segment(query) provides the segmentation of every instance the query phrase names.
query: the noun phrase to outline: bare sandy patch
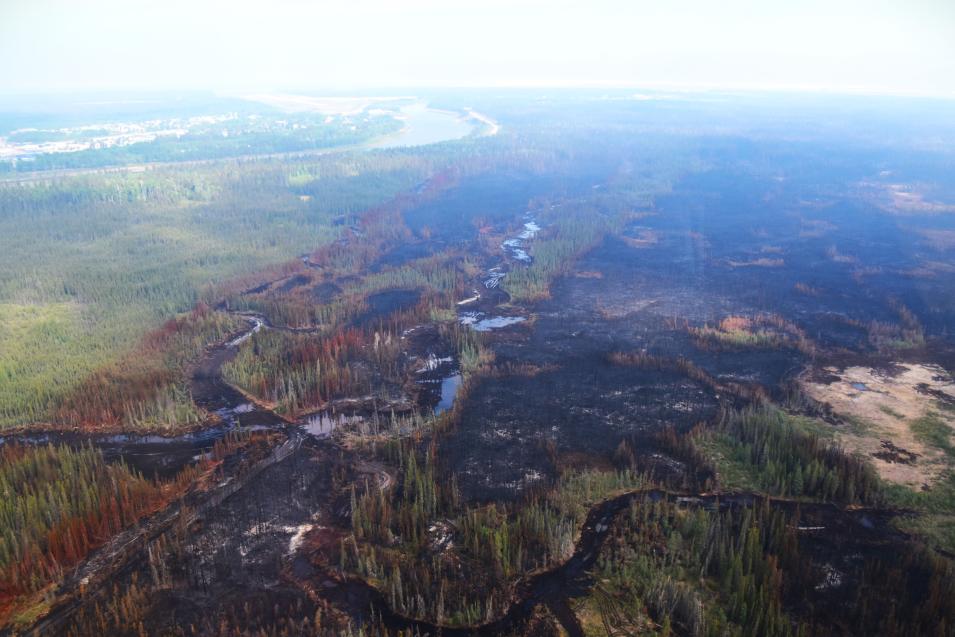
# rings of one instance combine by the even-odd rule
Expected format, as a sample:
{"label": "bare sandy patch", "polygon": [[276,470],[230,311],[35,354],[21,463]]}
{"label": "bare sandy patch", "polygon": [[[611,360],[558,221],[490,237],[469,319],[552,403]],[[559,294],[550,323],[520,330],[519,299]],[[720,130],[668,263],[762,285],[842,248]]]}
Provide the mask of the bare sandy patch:
{"label": "bare sandy patch", "polygon": [[922,265],[935,271],[941,273],[955,273],[955,263],[944,261],[924,261]]}
{"label": "bare sandy patch", "polygon": [[934,279],[937,275],[936,271],[930,268],[920,266],[902,270],[898,270],[899,274],[908,278],[917,279]]}
{"label": "bare sandy patch", "polygon": [[798,282],[794,284],[794,289],[798,292],[805,295],[814,297],[818,297],[821,293],[820,289],[810,285],[803,282]]}
{"label": "bare sandy patch", "polygon": [[469,117],[485,125],[485,129],[481,134],[481,136],[492,136],[497,135],[501,128],[500,124],[488,116],[474,110],[469,107],[466,107],[466,111]]}
{"label": "bare sandy patch", "polygon": [[909,214],[939,214],[955,212],[955,204],[929,200],[930,185],[914,183],[895,183],[889,184],[870,181],[863,181],[859,184],[863,196],[869,199],[885,212],[902,215]]}
{"label": "bare sandy patch", "polygon": [[925,229],[919,231],[924,238],[925,243],[936,250],[941,251],[947,251],[955,249],[955,230],[939,229]]}
{"label": "bare sandy patch", "polygon": [[846,263],[853,264],[859,262],[856,257],[839,252],[835,245],[831,245],[826,251],[827,257],[832,261],[836,263]]}
{"label": "bare sandy patch", "polygon": [[656,231],[648,229],[640,230],[636,237],[632,236],[622,235],[621,238],[628,246],[635,248],[643,248],[655,245],[659,242],[660,237],[660,233]]}
{"label": "bare sandy patch", "polygon": [[839,228],[829,221],[820,219],[811,219],[801,218],[801,228],[799,234],[799,238],[819,238]]}
{"label": "bare sandy patch", "polygon": [[774,268],[783,267],[785,263],[784,259],[766,258],[759,258],[745,261],[728,259],[726,260],[726,264],[733,268],[744,267],[757,267]]}
{"label": "bare sandy patch", "polygon": [[802,385],[807,394],[819,402],[829,404],[834,412],[853,424],[837,432],[840,444],[848,451],[868,457],[881,477],[887,481],[918,489],[934,483],[951,464],[951,459],[938,447],[926,443],[913,429],[913,424],[926,417],[935,417],[950,428],[949,439],[955,431],[955,412],[944,407],[943,403],[955,404],[955,382],[942,368],[933,365],[897,364],[888,369],[852,367],[841,370],[831,366],[803,376]]}

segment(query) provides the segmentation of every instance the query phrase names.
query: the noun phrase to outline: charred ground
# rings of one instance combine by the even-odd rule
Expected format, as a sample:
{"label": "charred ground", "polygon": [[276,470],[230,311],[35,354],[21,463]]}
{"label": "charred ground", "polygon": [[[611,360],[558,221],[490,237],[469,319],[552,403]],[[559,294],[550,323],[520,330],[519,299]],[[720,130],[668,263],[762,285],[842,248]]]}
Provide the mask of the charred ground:
{"label": "charred ground", "polygon": [[[861,140],[787,142],[719,137],[640,138],[624,111],[607,104],[592,107],[635,134],[608,137],[598,127],[557,136],[569,107],[541,106],[532,129],[519,108],[504,122],[532,136],[476,141],[416,152],[431,169],[426,179],[382,202],[337,217],[338,235],[305,254],[206,289],[203,305],[147,343],[177,344],[176,364],[150,387],[185,387],[202,424],[174,439],[64,433],[59,422],[6,443],[88,444],[162,482],[195,485],[164,513],[129,524],[137,545],[105,537],[78,567],[92,573],[81,587],[64,572],[7,596],[11,629],[73,634],[617,634],[949,634],[955,624],[952,386],[955,279],[951,249],[938,234],[954,228],[944,189],[925,189],[914,175],[934,173],[951,158],[889,153]],[[73,399],[76,426],[96,429],[93,414],[109,413],[114,429],[163,388],[103,400]],[[869,401],[857,379],[907,382],[883,402]],[[917,207],[895,186],[926,190]],[[220,438],[217,450],[201,459],[202,481],[190,464]],[[924,468],[925,482],[894,479]],[[902,411],[917,396],[920,411]]]}

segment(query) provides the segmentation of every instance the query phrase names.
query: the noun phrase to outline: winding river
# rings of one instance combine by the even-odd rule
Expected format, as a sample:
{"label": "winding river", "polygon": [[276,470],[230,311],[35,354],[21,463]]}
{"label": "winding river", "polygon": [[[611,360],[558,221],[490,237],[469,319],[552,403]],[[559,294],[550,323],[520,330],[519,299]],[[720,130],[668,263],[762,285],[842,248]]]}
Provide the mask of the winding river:
{"label": "winding river", "polygon": [[379,140],[367,143],[365,147],[371,149],[381,149],[419,146],[461,139],[471,134],[476,129],[466,118],[457,113],[430,108],[425,102],[416,102],[401,108],[399,117],[404,125],[399,132]]}

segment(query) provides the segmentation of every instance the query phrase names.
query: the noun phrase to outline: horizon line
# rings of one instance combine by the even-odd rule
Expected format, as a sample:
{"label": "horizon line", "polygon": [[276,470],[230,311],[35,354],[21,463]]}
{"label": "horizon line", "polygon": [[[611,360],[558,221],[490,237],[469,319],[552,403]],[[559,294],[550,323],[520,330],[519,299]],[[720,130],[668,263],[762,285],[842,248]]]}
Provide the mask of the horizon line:
{"label": "horizon line", "polygon": [[157,87],[137,86],[111,86],[53,87],[6,90],[0,88],[0,97],[61,97],[71,95],[114,93],[133,95],[173,93],[209,93],[222,97],[241,97],[253,93],[295,94],[321,96],[324,91],[330,96],[342,96],[350,92],[359,93],[417,90],[430,91],[522,90],[645,91],[656,93],[697,94],[790,94],[859,97],[887,97],[923,99],[955,100],[955,90],[947,92],[935,92],[891,89],[865,86],[839,86],[799,84],[784,84],[762,85],[726,83],[644,82],[580,82],[536,81],[524,82],[438,84],[423,83],[340,85],[336,86],[222,87],[174,86]]}

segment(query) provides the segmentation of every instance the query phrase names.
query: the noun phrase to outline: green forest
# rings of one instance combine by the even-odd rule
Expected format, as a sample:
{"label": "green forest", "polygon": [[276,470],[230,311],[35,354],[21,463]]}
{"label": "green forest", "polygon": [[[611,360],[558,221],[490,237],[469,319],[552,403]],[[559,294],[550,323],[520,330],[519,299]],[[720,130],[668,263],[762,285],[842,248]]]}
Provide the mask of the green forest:
{"label": "green forest", "polygon": [[343,230],[334,220],[386,200],[422,181],[432,170],[431,160],[406,156],[345,156],[307,160],[258,162],[204,167],[166,168],[142,174],[129,173],[0,184],[0,230],[5,248],[0,256],[0,374],[0,425],[7,427],[50,421],[64,397],[95,371],[110,367],[135,348],[146,333],[215,294],[215,285],[287,261],[335,240]]}

